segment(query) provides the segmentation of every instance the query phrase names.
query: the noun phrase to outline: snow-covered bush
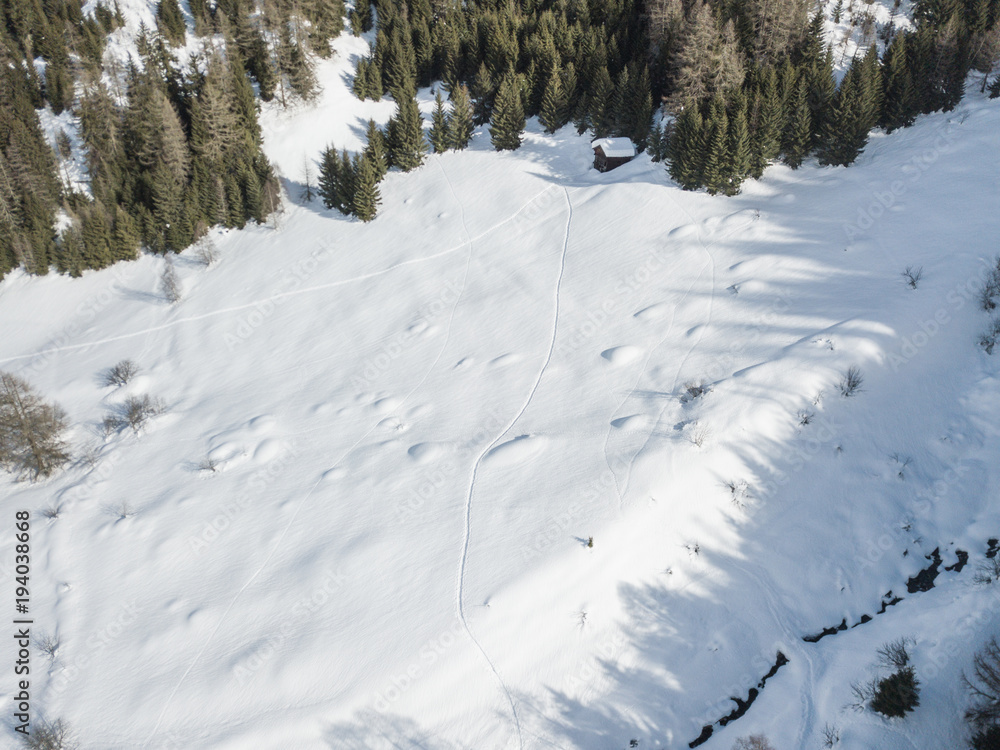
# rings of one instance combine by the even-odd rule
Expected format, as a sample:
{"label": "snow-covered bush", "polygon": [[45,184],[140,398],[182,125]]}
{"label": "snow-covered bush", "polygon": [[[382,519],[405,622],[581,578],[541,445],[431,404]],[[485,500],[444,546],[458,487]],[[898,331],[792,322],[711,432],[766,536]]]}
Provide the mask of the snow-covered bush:
{"label": "snow-covered bush", "polygon": [[733,746],[733,750],[774,750],[773,746],[765,735],[761,734],[756,734],[745,737],[738,738]]}

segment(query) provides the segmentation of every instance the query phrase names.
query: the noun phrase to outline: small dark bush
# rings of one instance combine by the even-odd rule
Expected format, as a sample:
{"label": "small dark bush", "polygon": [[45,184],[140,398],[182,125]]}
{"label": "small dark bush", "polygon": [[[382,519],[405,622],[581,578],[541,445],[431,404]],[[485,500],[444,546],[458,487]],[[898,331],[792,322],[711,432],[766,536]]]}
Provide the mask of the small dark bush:
{"label": "small dark bush", "polygon": [[861,390],[861,386],[863,382],[863,376],[860,369],[856,366],[851,366],[847,371],[839,384],[839,388],[842,395],[846,398],[854,395]]}
{"label": "small dark bush", "polygon": [[138,366],[130,360],[125,359],[119,362],[105,373],[104,380],[105,385],[111,387],[120,387],[129,383],[139,370]]}
{"label": "small dark bush", "polygon": [[53,722],[35,721],[30,734],[22,740],[24,747],[30,750],[76,750],[78,746],[65,723],[60,718]]}
{"label": "small dark bush", "polygon": [[906,667],[879,681],[870,705],[873,710],[888,717],[904,717],[907,712],[911,711],[919,705],[919,682],[916,678],[912,667]]}

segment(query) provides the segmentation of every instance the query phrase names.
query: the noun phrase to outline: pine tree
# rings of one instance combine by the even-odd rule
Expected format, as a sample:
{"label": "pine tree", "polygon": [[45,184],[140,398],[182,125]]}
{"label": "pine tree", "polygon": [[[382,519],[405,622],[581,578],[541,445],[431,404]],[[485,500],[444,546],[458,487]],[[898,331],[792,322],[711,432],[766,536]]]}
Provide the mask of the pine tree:
{"label": "pine tree", "polygon": [[419,167],[423,162],[426,151],[426,142],[424,137],[422,120],[415,95],[411,94],[397,99],[397,112],[388,124],[387,139],[391,164],[406,172]]}
{"label": "pine tree", "polygon": [[730,161],[729,144],[729,127],[728,118],[721,95],[717,94],[710,107],[709,116],[705,123],[705,128],[708,132],[707,149],[702,179],[709,194],[714,195],[719,192],[727,192],[729,185],[729,165]]}
{"label": "pine tree", "polygon": [[364,152],[369,164],[374,170],[379,181],[384,177],[388,170],[389,164],[388,151],[385,136],[382,130],[378,128],[374,120],[369,119],[366,133],[366,147]]}
{"label": "pine tree", "polygon": [[785,163],[793,169],[797,169],[810,151],[811,137],[811,116],[808,103],[807,83],[805,77],[801,77],[799,81],[789,114],[789,119],[784,132],[782,147]]}
{"label": "pine tree", "polygon": [[558,68],[554,68],[551,73],[543,95],[541,103],[540,122],[548,133],[554,133],[566,124],[569,119],[569,104],[567,96],[562,86],[562,77]]}
{"label": "pine tree", "polygon": [[452,88],[450,94],[452,106],[448,130],[448,148],[462,150],[466,148],[472,136],[474,129],[473,113],[468,90],[464,83]]}
{"label": "pine tree", "polygon": [[761,71],[759,85],[753,115],[752,139],[750,173],[755,179],[759,179],[768,165],[779,157],[781,149],[783,127],[787,119],[778,89],[777,75],[773,67],[769,66]]}
{"label": "pine tree", "polygon": [[726,174],[728,185],[725,191],[727,195],[734,195],[739,193],[742,182],[750,172],[751,166],[751,141],[748,127],[746,97],[739,93],[734,98],[732,104],[732,115],[729,119],[728,146],[728,167]]}
{"label": "pine tree", "polygon": [[444,103],[439,89],[435,95],[435,108],[432,118],[432,124],[427,135],[429,139],[433,153],[442,153],[446,151],[448,147],[448,117],[444,107]]}
{"label": "pine tree", "polygon": [[682,109],[675,122],[669,140],[667,152],[668,170],[673,180],[685,190],[692,190],[702,185],[703,166],[706,150],[705,128],[702,116],[696,104],[692,102]]}
{"label": "pine tree", "polygon": [[366,223],[374,219],[381,201],[378,185],[378,176],[375,170],[366,157],[362,155],[357,166],[352,207],[353,214]]}
{"label": "pine tree", "polygon": [[474,108],[474,124],[481,125],[491,121],[493,102],[496,91],[495,84],[492,76],[483,62],[479,67],[474,79],[471,91]]}
{"label": "pine tree", "polygon": [[588,117],[589,123],[595,137],[600,138],[608,136],[613,130],[615,123],[615,112],[613,102],[615,90],[608,71],[606,67],[601,67],[597,71],[588,94],[590,105]]}
{"label": "pine tree", "polygon": [[319,163],[318,191],[324,205],[328,208],[343,211],[343,207],[340,202],[340,194],[339,189],[341,164],[338,152],[334,146],[330,145],[322,151]]}
{"label": "pine tree", "polygon": [[915,94],[911,73],[907,61],[907,42],[909,35],[901,32],[894,39],[886,51],[882,67],[885,98],[883,112],[880,123],[888,132],[911,125],[916,117]]}
{"label": "pine tree", "polygon": [[114,216],[113,237],[112,248],[113,260],[133,260],[137,258],[140,245],[140,238],[136,223],[127,210],[120,206],[116,206]]}
{"label": "pine tree", "polygon": [[491,141],[496,151],[507,150],[515,150],[521,146],[523,132],[525,125],[525,117],[517,80],[513,73],[509,73],[502,82],[495,102],[490,127]]}
{"label": "pine tree", "polygon": [[177,0],[160,0],[157,10],[156,18],[159,31],[173,46],[184,46],[186,37],[186,30],[183,17]]}

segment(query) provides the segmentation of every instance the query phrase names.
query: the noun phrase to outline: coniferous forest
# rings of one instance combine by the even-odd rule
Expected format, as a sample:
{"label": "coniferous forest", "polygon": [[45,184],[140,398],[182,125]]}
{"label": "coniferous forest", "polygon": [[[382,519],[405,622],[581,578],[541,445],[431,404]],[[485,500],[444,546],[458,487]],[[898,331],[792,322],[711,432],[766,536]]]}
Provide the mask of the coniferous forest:
{"label": "coniferous forest", "polygon": [[[864,148],[872,127],[890,131],[912,124],[920,114],[955,108],[969,79],[1000,97],[1000,0],[916,0],[912,28],[866,26],[867,52],[854,58],[838,87],[834,74],[834,50],[824,43],[822,11],[805,0],[409,0],[360,0],[348,11],[340,0],[189,0],[190,27],[177,0],[160,1],[154,28],[142,28],[136,58],[122,69],[103,55],[107,36],[125,22],[114,0],[105,0],[85,14],[81,0],[0,0],[0,268],[0,276],[16,267],[73,274],[135,257],[142,248],[158,253],[182,250],[213,225],[236,227],[265,219],[279,204],[279,185],[261,149],[258,102],[308,100],[319,91],[313,63],[331,54],[330,42],[347,27],[355,34],[374,32],[370,54],[358,61],[353,89],[361,100],[392,96],[397,111],[384,129],[370,121],[365,151],[353,155],[331,144],[319,157],[319,193],[325,205],[369,222],[380,205],[379,183],[390,168],[408,171],[421,166],[428,153],[466,147],[476,126],[486,126],[494,149],[518,149],[527,118],[536,116],[550,134],[571,122],[579,134],[626,136],[666,167],[680,187],[730,195],[776,160],[795,168],[813,154],[822,165],[851,165]],[[59,164],[73,148],[69,134],[60,133],[55,149],[45,139],[36,110],[75,114],[89,173],[88,191],[72,187],[60,178]],[[416,90],[439,82],[435,110],[427,131],[417,105]],[[207,40],[190,59],[179,60],[176,50],[192,33]],[[861,0],[839,1],[832,14],[864,18]]]}

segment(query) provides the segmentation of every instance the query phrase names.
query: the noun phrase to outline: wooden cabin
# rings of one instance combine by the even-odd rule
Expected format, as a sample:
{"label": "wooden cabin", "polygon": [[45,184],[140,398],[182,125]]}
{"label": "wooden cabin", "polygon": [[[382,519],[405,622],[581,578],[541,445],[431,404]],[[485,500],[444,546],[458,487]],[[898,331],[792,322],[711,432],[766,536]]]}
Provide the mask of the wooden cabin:
{"label": "wooden cabin", "polygon": [[637,151],[630,139],[622,137],[606,138],[598,139],[592,142],[592,147],[594,151],[594,168],[601,172],[606,172],[630,161],[636,156]]}

